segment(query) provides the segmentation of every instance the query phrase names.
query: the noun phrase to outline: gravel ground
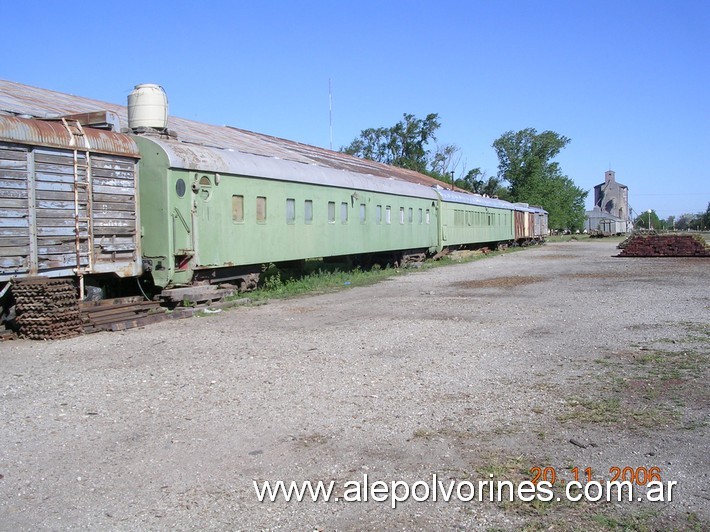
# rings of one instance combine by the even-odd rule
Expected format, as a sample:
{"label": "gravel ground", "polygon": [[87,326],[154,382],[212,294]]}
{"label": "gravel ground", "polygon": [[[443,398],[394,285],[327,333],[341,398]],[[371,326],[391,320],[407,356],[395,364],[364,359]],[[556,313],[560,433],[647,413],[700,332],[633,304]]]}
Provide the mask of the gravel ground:
{"label": "gravel ground", "polygon": [[[234,309],[209,316],[162,323],[141,329],[49,342],[16,341],[0,343],[0,529],[370,529],[611,528],[618,525],[657,529],[710,527],[710,459],[707,451],[710,396],[707,387],[710,328],[710,262],[703,259],[620,259],[611,241],[573,241],[397,276],[376,285]],[[389,502],[258,502],[252,481],[336,481],[335,495],[343,497],[347,481],[431,481],[432,474],[445,481],[530,480],[533,466],[554,468],[560,480],[572,480],[572,467],[591,468],[594,480],[610,480],[613,467],[659,468],[662,481],[677,481],[672,502],[580,503],[559,502],[405,502],[392,509]]]}

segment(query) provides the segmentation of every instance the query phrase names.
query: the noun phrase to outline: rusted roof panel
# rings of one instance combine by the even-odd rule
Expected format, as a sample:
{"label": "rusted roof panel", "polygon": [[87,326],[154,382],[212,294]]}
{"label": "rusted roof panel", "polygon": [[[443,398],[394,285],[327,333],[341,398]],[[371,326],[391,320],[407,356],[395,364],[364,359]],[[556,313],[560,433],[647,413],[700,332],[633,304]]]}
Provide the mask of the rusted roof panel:
{"label": "rusted roof panel", "polygon": [[[199,144],[257,155],[380,177],[391,178],[427,186],[441,186],[442,182],[420,173],[372,161],[325,149],[229,126],[210,125],[170,115],[167,128],[176,132],[180,142]],[[42,118],[107,110],[117,114],[123,127],[127,127],[127,108],[123,106],[29,86],[9,81],[0,80],[0,113],[27,114]]]}
{"label": "rusted roof panel", "polygon": [[438,198],[435,189],[396,179],[375,179],[362,173],[271,157],[267,157],[230,150],[226,150],[200,145],[183,143],[173,140],[152,136],[147,138],[156,143],[165,151],[171,167],[175,168],[259,177],[269,179],[326,185],[341,188],[382,192],[404,196],[434,199]]}
{"label": "rusted roof panel", "polygon": [[438,189],[437,191],[441,196],[442,200],[446,202],[466,204],[472,205],[507,209],[511,208],[511,203],[495,198],[488,197],[477,194],[466,194],[445,189]]}
{"label": "rusted roof panel", "polygon": [[[27,119],[12,116],[0,115],[0,140],[21,144],[49,146],[65,149],[73,149],[72,141],[73,137],[61,121],[50,121]],[[116,133],[89,128],[84,128],[84,133],[88,140],[91,151],[100,153],[120,155],[136,158],[140,157],[137,146],[130,136]]]}

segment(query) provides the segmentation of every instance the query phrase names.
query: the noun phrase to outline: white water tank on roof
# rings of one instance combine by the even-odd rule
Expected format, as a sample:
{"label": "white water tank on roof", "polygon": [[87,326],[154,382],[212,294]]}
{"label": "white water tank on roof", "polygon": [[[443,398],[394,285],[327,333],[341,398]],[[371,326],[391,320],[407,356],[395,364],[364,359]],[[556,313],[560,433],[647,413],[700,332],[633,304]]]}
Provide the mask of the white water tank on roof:
{"label": "white water tank on roof", "polygon": [[166,94],[162,87],[156,84],[140,84],[135,86],[134,90],[128,96],[128,125],[131,130],[143,127],[159,129],[166,129],[168,116],[168,103]]}

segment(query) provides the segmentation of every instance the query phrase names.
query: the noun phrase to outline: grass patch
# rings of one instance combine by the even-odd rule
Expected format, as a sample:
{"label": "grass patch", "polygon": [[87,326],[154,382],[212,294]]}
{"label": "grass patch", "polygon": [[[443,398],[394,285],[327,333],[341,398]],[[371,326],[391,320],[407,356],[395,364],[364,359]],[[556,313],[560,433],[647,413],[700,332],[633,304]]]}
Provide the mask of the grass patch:
{"label": "grass patch", "polygon": [[644,404],[636,404],[632,401],[622,401],[618,396],[604,399],[588,400],[571,398],[568,402],[570,410],[557,417],[561,423],[575,422],[585,424],[601,424],[626,426],[630,428],[644,428],[657,427],[674,423],[679,415],[664,405],[660,407]]}
{"label": "grass patch", "polygon": [[457,254],[454,258],[445,256],[436,261],[428,260],[422,264],[420,268],[394,268],[390,266],[383,267],[376,265],[369,269],[364,269],[344,263],[327,263],[320,259],[307,260],[301,270],[280,269],[271,264],[262,274],[259,288],[249,293],[249,297],[256,301],[267,299],[295,297],[299,295],[324,293],[359,286],[367,286],[389,278],[420,270],[472,262],[500,255],[528,249],[523,247],[512,247],[497,251],[492,251],[485,253]]}
{"label": "grass patch", "polygon": [[[317,294],[330,292],[357,286],[364,286],[376,283],[388,278],[403,274],[405,270],[388,267],[383,268],[376,266],[371,269],[367,270],[342,264],[332,264],[326,263],[321,260],[308,260],[302,270],[280,269],[271,264],[261,275],[259,288],[248,293],[248,297],[255,303],[259,303],[269,299],[277,299],[293,297],[306,294]],[[244,297],[242,292],[233,299]]]}
{"label": "grass patch", "polygon": [[658,518],[658,511],[641,511],[633,515],[620,515],[596,513],[591,516],[590,520],[598,529],[605,530],[643,531],[654,530],[654,524]]}
{"label": "grass patch", "polygon": [[[553,498],[549,501],[536,499],[524,501],[514,495],[512,502],[509,497],[510,491],[506,481],[518,485],[524,481],[531,481],[540,473],[532,468],[543,468],[552,462],[547,458],[522,455],[517,456],[497,451],[482,454],[464,469],[449,471],[449,476],[472,482],[475,487],[475,501],[479,499],[498,508],[517,530],[532,531],[565,530],[586,531],[613,531],[622,530],[644,532],[655,530],[708,530],[708,522],[691,513],[669,516],[661,508],[640,508],[633,503],[608,504],[604,502],[570,501],[564,496],[566,483],[573,477],[563,474],[563,468],[558,467],[556,482],[552,485]],[[611,405],[612,412],[617,407]],[[483,481],[482,487],[478,482]]]}
{"label": "grass patch", "polygon": [[493,454],[485,457],[485,463],[476,466],[476,469],[483,479],[505,480],[509,480],[517,482],[531,479],[531,475],[530,470],[532,466],[531,462],[522,456],[501,456]]}
{"label": "grass patch", "polygon": [[[605,357],[594,360],[601,370],[595,378],[596,383],[585,388],[597,391],[584,397],[572,397],[568,399],[566,411],[558,416],[560,423],[600,424],[615,425],[626,429],[656,427],[697,428],[697,412],[710,402],[710,393],[706,384],[710,371],[708,367],[710,356],[710,327],[703,323],[680,323],[686,334],[675,340],[656,339],[651,346],[639,346],[610,353]],[[669,344],[676,344],[676,349],[664,348]]]}
{"label": "grass patch", "polygon": [[576,421],[584,423],[615,423],[620,421],[620,400],[617,398],[613,398],[597,400],[587,400],[579,398],[571,398],[566,402],[574,410],[560,416],[559,420],[563,423],[569,421]]}

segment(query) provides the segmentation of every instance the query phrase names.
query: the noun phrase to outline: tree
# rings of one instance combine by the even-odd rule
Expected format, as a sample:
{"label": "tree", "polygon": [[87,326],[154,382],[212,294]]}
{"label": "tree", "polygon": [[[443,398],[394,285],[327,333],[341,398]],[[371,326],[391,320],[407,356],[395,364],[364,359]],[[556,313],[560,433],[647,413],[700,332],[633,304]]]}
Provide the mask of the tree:
{"label": "tree", "polygon": [[493,176],[486,178],[486,172],[477,167],[468,171],[464,177],[456,180],[455,185],[460,188],[476,193],[489,196],[502,196],[507,193],[507,189],[501,185],[501,180],[497,177]]}
{"label": "tree", "polygon": [[454,144],[437,146],[436,150],[430,159],[428,173],[438,179],[448,180],[451,173],[459,164],[461,157],[460,149]]}
{"label": "tree", "polygon": [[656,230],[661,229],[662,225],[661,221],[654,210],[651,210],[650,215],[648,211],[641,212],[634,221],[634,227],[638,229],[647,229],[652,228]]}
{"label": "tree", "polygon": [[[435,132],[440,126],[437,113],[428,114],[425,119],[418,119],[414,115],[405,113],[402,120],[390,128],[370,128],[362,131],[359,137],[351,142],[349,146],[341,148],[341,152],[424,173],[429,173],[430,151],[427,144],[436,140]],[[451,146],[446,153],[440,154],[437,164],[442,165],[443,159],[450,158],[458,148]]]}
{"label": "tree", "polygon": [[682,214],[676,221],[676,228],[679,230],[704,230],[710,227],[710,203],[705,213],[689,214],[691,213]]}
{"label": "tree", "polygon": [[512,201],[542,206],[549,212],[549,229],[582,229],[584,221],[584,201],[588,193],[575,185],[571,179],[563,174],[558,163],[552,160],[571,140],[552,131],[537,132],[534,128],[528,128],[517,132],[509,131],[494,141],[493,146],[499,158],[498,178],[509,183],[509,194]]}

